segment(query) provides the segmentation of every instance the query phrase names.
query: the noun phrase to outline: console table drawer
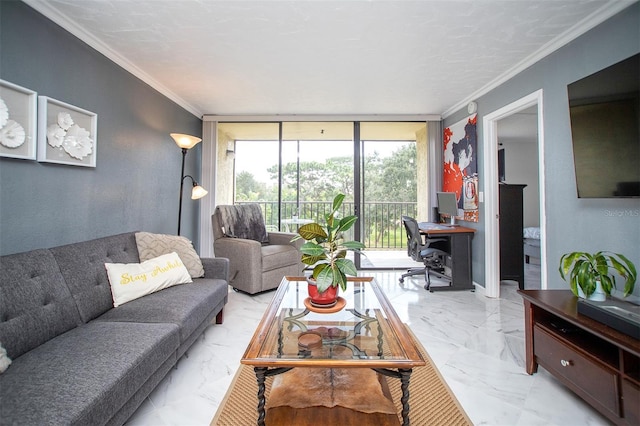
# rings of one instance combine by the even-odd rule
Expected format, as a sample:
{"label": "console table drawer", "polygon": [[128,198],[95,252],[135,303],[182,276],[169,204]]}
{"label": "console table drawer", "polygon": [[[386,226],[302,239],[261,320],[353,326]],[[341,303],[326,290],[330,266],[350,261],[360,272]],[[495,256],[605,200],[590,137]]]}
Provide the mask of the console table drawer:
{"label": "console table drawer", "polygon": [[620,410],[618,388],[618,373],[611,368],[599,362],[595,359],[588,358],[572,348],[562,337],[547,331],[536,323],[533,330],[534,338],[534,352],[538,362],[573,390],[593,405],[598,405],[615,416],[620,416]]}

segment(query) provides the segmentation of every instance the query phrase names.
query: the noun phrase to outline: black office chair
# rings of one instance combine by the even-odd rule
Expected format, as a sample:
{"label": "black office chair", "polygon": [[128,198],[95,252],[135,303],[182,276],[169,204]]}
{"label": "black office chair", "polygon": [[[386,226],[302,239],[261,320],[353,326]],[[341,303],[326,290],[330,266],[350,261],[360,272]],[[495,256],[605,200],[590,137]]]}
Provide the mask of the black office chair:
{"label": "black office chair", "polygon": [[426,283],[424,287],[428,291],[430,288],[430,275],[432,274],[438,277],[450,280],[450,278],[444,274],[444,260],[449,254],[449,240],[445,238],[426,238],[423,242],[423,237],[420,232],[418,223],[415,219],[407,216],[402,216],[402,220],[407,234],[407,248],[409,257],[418,262],[424,263],[425,267],[410,269],[399,278],[399,282],[403,283],[405,277],[425,274]]}

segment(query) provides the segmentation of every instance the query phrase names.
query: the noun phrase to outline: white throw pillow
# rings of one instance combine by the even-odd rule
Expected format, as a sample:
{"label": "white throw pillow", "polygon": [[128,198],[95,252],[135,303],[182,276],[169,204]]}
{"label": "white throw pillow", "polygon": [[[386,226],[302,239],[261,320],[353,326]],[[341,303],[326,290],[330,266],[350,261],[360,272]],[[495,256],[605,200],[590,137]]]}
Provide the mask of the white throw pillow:
{"label": "white throw pillow", "polygon": [[136,264],[125,264],[105,263],[115,307],[138,298],[175,285],[193,282],[190,275],[177,253],[173,252]]}
{"label": "white throw pillow", "polygon": [[8,368],[12,361],[8,356],[6,351],[0,342],[0,373],[2,373]]}
{"label": "white throw pillow", "polygon": [[189,272],[192,278],[204,277],[204,269],[200,258],[195,250],[191,241],[184,237],[164,234],[157,234],[146,232],[138,232],[135,235],[140,261],[145,261],[156,257],[162,255],[174,252],[178,254]]}

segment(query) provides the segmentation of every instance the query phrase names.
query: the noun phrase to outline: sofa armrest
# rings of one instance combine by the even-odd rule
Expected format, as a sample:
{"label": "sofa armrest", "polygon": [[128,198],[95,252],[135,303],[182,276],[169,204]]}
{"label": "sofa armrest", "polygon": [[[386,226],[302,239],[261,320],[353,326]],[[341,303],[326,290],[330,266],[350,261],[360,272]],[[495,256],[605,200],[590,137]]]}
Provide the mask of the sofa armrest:
{"label": "sofa armrest", "polygon": [[217,258],[201,258],[202,263],[205,271],[205,277],[215,279],[224,279],[228,284],[229,280],[229,260],[226,258],[219,257]]}

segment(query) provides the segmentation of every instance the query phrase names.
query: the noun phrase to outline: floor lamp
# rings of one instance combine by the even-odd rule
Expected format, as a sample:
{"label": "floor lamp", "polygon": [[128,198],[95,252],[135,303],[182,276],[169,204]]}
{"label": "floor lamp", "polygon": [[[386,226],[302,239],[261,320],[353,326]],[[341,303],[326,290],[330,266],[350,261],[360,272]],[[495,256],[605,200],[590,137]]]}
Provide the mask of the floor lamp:
{"label": "floor lamp", "polygon": [[179,201],[178,226],[177,235],[180,235],[183,192],[184,181],[187,177],[191,179],[192,183],[192,193],[191,197],[194,201],[205,196],[208,192],[195,181],[191,175],[184,175],[185,161],[187,151],[192,148],[202,140],[196,137],[184,134],[172,133],[170,135],[181,149],[182,153],[181,179]]}

